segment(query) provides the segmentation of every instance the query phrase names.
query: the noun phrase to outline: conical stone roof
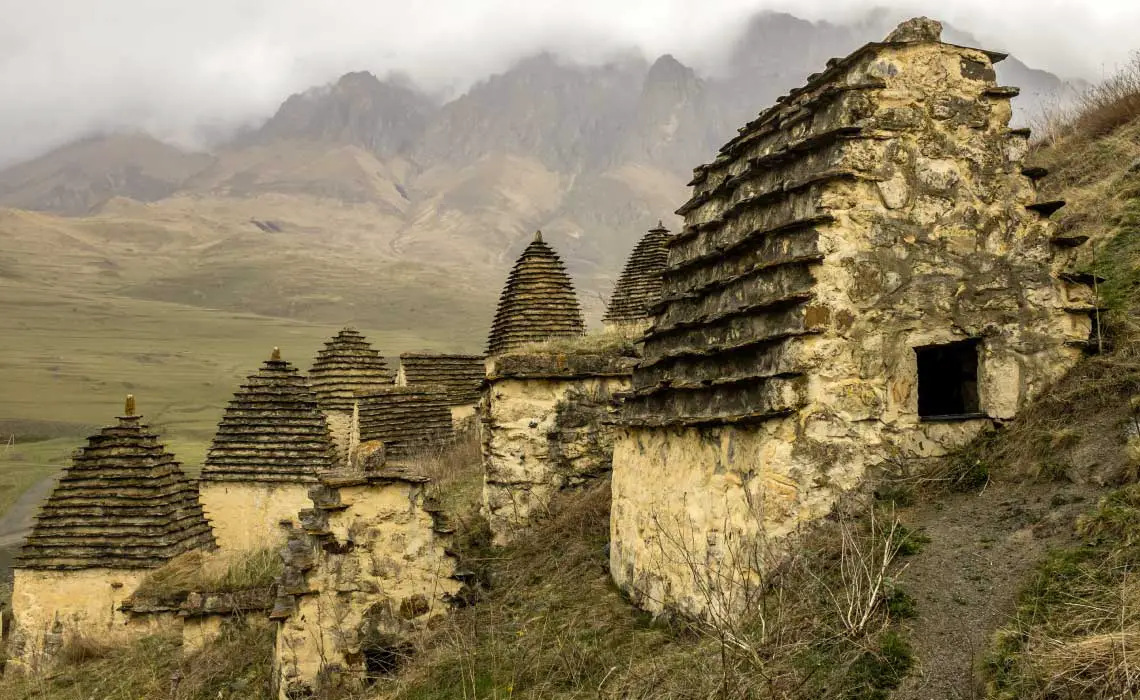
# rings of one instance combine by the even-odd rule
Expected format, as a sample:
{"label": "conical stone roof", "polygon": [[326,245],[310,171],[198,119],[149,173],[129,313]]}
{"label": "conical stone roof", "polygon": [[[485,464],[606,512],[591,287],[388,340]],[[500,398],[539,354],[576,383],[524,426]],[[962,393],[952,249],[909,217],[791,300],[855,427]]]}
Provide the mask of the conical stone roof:
{"label": "conical stone roof", "polygon": [[201,479],[209,481],[276,482],[314,482],[319,472],[334,468],[335,450],[326,420],[304,376],[288,362],[280,359],[280,352],[275,348],[271,359],[266,361],[257,373],[249,377],[229,403],[203,466]]}
{"label": "conical stone roof", "polygon": [[15,566],[20,568],[66,570],[99,568],[122,569],[155,568],[183,552],[214,545],[213,535],[199,501],[197,484],[183,472],[179,464],[134,413],[134,397],[128,397],[126,413],[113,425],[90,437],[87,446],[78,451],[39,513],[29,537],[16,558]]}
{"label": "conical stone roof", "polygon": [[481,387],[485,377],[484,357],[479,355],[404,353],[400,355],[400,376],[403,386],[412,387],[438,387],[444,391],[450,404],[459,406],[476,403],[479,399]]}
{"label": "conical stone roof", "polygon": [[572,282],[556,252],[542,240],[540,231],[520,256],[510,274],[500,298],[497,311],[488,340],[488,354],[502,353],[528,343],[576,336],[584,333],[584,323]]}
{"label": "conical stone roof", "polygon": [[663,283],[663,274],[668,258],[666,243],[669,237],[669,232],[659,220],[657,227],[648,231],[635,246],[616,285],[603,320],[608,323],[635,323],[653,317],[652,309],[662,299]]}
{"label": "conical stone roof", "polygon": [[452,438],[451,402],[442,387],[390,387],[361,398],[359,412],[361,442],[379,441],[385,443],[386,457],[390,460],[398,460],[413,456],[418,451]]}
{"label": "conical stone roof", "polygon": [[379,386],[392,384],[393,377],[384,359],[358,331],[346,327],[325,344],[324,348],[318,352],[309,374],[309,382],[321,408],[327,411],[351,411],[356,397],[360,392],[371,391]]}

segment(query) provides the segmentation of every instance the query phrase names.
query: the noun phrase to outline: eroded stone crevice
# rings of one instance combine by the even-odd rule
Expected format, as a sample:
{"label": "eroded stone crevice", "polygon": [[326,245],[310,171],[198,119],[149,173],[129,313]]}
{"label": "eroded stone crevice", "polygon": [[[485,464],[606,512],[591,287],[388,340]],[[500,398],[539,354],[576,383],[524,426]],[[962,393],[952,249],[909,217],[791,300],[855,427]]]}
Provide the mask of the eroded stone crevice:
{"label": "eroded stone crevice", "polygon": [[444,514],[425,492],[426,478],[406,469],[392,467],[373,473],[339,477],[327,476],[310,490],[312,507],[299,513],[300,525],[291,529],[282,550],[284,568],[271,618],[279,622],[276,658],[278,691],[281,698],[304,698],[340,686],[359,687],[399,669],[414,646],[414,639],[434,618],[445,614],[463,586],[448,547],[453,530]]}

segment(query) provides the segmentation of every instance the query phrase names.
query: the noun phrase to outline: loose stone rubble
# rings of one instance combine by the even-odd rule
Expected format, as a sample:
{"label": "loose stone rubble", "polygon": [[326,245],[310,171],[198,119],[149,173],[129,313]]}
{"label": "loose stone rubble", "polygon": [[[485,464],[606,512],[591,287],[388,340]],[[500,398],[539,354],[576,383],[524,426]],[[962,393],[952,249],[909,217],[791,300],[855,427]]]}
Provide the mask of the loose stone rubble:
{"label": "loose stone rubble", "polygon": [[585,329],[578,301],[571,281],[561,260],[552,248],[542,240],[541,232],[537,232],[534,239],[520,256],[510,274],[499,300],[496,314],[489,336],[487,350],[488,354],[497,354],[531,343],[574,337],[583,334]]}
{"label": "loose stone rubble", "polygon": [[135,414],[134,397],[128,397],[124,414],[114,426],[101,429],[77,454],[40,510],[31,533],[15,561],[12,600],[15,627],[7,650],[12,667],[34,669],[47,665],[69,635],[92,635],[103,639],[128,632],[119,606],[148,572],[183,552],[215,546],[210,528],[204,517],[195,483],[187,477],[173,457]]}
{"label": "loose stone rubble", "polygon": [[271,618],[279,621],[276,649],[276,677],[281,700],[312,697],[336,688],[358,688],[369,679],[392,674],[412,651],[413,636],[449,609],[451,599],[462,587],[454,558],[447,552],[452,527],[426,493],[427,478],[409,469],[386,467],[373,473],[344,476],[325,476],[310,490],[311,507],[301,513],[301,525],[292,529],[282,551],[285,567]]}
{"label": "loose stone rubble", "polygon": [[219,547],[225,550],[244,550],[270,546],[284,535],[282,527],[296,520],[296,513],[308,505],[307,488],[316,481],[319,473],[333,469],[336,462],[336,452],[326,420],[304,376],[288,362],[281,359],[279,351],[275,348],[271,357],[235,394],[225,412],[201,472],[201,500],[215,532]]}
{"label": "loose stone rubble", "polygon": [[487,366],[487,385],[480,410],[482,458],[484,469],[483,507],[496,544],[505,544],[535,519],[544,514],[554,493],[609,473],[613,448],[613,419],[617,410],[619,393],[628,390],[634,358],[612,353],[552,354],[523,350],[489,358]]}
{"label": "loose stone rubble", "polygon": [[603,325],[608,331],[627,332],[642,332],[651,325],[654,310],[661,298],[663,286],[662,275],[667,263],[669,232],[659,220],[656,227],[648,231],[635,246],[615,287],[603,319]]}
{"label": "loose stone rubble", "polygon": [[462,429],[469,423],[478,403],[485,372],[484,357],[480,355],[404,353],[400,355],[400,368],[397,373],[396,382],[397,386],[416,388],[426,388],[435,387],[443,391],[451,407],[453,425],[457,430]]}
{"label": "loose stone rubble", "polygon": [[358,396],[392,383],[392,376],[382,355],[355,329],[345,328],[326,343],[324,348],[319,351],[308,374],[310,386],[327,421],[337,448],[339,464],[347,467],[354,447],[354,436],[357,430],[354,421]]}
{"label": "loose stone rubble", "polygon": [[1002,55],[939,42],[939,23],[923,19],[905,23],[890,37],[835,61],[739,131],[712,163],[695,169],[692,198],[678,210],[685,229],[671,238],[663,292],[633,382],[614,452],[611,569],[614,580],[647,609],[676,608],[695,615],[708,609],[703,584],[750,574],[727,570],[765,535],[771,543],[829,512],[840,496],[888,461],[935,456],[966,442],[994,421],[1007,419],[1076,362],[1090,334],[1093,297],[1083,279],[1063,273],[1071,242],[1055,238],[1046,217],[1061,203],[1037,202],[1033,180],[1021,171],[1029,133],[1008,128],[1014,89],[996,86],[993,65]]}

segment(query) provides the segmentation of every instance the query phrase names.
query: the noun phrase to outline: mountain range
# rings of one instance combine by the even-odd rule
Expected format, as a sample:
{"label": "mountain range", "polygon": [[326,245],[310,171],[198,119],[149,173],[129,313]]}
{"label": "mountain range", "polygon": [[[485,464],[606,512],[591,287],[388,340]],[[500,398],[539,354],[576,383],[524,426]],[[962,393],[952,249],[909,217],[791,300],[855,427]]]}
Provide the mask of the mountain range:
{"label": "mountain range", "polygon": [[[601,65],[578,65],[546,52],[528,57],[442,105],[409,81],[356,72],[287,98],[259,128],[236,135],[208,153],[187,152],[140,134],[96,134],[0,172],[0,207],[42,212],[34,216],[0,215],[0,280],[32,286],[50,280],[80,294],[116,296],[370,328],[426,328],[455,349],[478,350],[509,263],[536,229],[565,257],[589,317],[597,319],[614,278],[637,238],[660,219],[673,229],[680,224],[671,212],[683,201],[691,168],[710,159],[735,130],[832,58],[885,35],[894,22],[880,13],[850,25],[808,22],[786,14],[766,13],[753,17],[716,75],[700,75],[667,53],[650,62],[632,50]],[[1022,122],[1065,83],[1010,58],[998,66],[1000,80],[1023,89],[1016,106]],[[945,40],[976,45],[971,37],[948,28]],[[58,251],[62,248],[76,265],[61,270]]]}

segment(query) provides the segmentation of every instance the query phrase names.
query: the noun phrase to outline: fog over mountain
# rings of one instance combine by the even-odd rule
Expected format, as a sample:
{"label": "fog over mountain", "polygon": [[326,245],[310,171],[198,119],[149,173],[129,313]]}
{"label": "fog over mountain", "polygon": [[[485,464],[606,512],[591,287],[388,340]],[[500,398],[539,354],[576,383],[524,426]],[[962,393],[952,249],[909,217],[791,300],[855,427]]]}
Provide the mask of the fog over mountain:
{"label": "fog over mountain", "polygon": [[[900,10],[861,11],[824,21],[715,3],[698,12],[695,5],[623,5],[621,17],[590,13],[590,1],[564,15],[507,3],[465,6],[428,27],[412,8],[398,8],[373,25],[372,43],[361,42],[362,29],[317,11],[302,13],[287,1],[279,6],[242,4],[248,35],[223,22],[209,39],[193,34],[202,17],[188,12],[171,17],[201,41],[142,31],[163,14],[154,7],[121,17],[123,45],[81,67],[73,63],[83,45],[95,50],[110,20],[100,14],[74,45],[33,62],[35,81],[13,67],[43,52],[28,39],[1,45],[0,85],[9,90],[14,73],[26,84],[0,112],[4,154],[40,154],[0,170],[0,283],[35,287],[45,294],[74,293],[86,299],[121,299],[425,334],[469,351],[488,325],[505,268],[538,228],[566,260],[589,318],[596,320],[625,257],[641,234],[660,219],[675,230],[693,166],[709,161],[740,126],[834,58],[886,35],[899,19]],[[1052,95],[1079,87],[1017,53],[997,65],[999,82],[1023,89],[1014,107],[1023,124]],[[946,24],[944,40],[992,49],[1013,43],[971,34],[971,25]],[[355,21],[362,26],[379,16],[364,10]]]}
{"label": "fog over mountain", "polygon": [[[747,30],[749,17],[763,9],[788,10],[803,18],[856,29],[892,24],[899,16],[926,12],[975,35],[984,45],[1010,51],[1028,64],[1061,76],[1093,79],[1125,58],[1135,44],[1132,29],[1140,18],[1140,5],[1122,0],[1032,2],[898,0],[885,10],[856,0],[792,2],[786,0],[628,1],[617,5],[599,0],[555,4],[500,0],[405,3],[348,0],[321,7],[296,0],[178,3],[167,0],[113,0],[95,5],[69,0],[31,4],[2,0],[0,31],[0,134],[0,164],[18,161],[96,131],[136,129],[189,148],[215,145],[241,127],[256,127],[288,96],[354,71],[404,75],[438,102],[463,94],[475,82],[504,71],[520,59],[546,51],[572,62],[594,64],[633,54],[648,62],[669,53],[704,78],[731,71],[733,49]],[[797,47],[790,37],[770,36],[813,67],[817,57],[844,53],[840,46]]]}

